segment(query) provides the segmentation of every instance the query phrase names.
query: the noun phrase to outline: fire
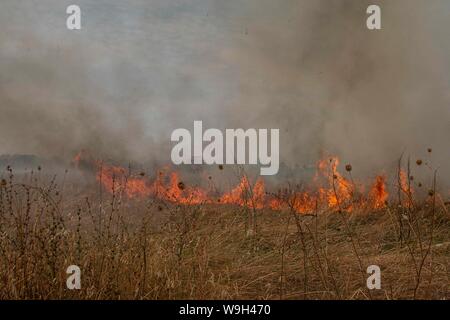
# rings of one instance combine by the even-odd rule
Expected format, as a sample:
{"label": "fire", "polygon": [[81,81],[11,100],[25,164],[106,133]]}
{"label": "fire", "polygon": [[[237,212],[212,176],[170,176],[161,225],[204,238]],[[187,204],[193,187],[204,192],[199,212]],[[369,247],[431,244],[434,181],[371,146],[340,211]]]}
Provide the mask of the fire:
{"label": "fire", "polygon": [[88,170],[92,169],[92,165],[96,162],[92,157],[85,149],[82,150],[76,154],[72,161],[71,165],[78,169],[87,170]]}
{"label": "fire", "polygon": [[296,193],[294,196],[293,203],[293,207],[296,212],[304,214],[309,213],[315,211],[315,209],[317,205],[317,198],[310,194],[306,192],[301,192],[303,193]]}
{"label": "fire", "polygon": [[331,167],[331,173],[329,177],[332,188],[328,190],[328,204],[330,208],[338,207],[347,209],[350,212],[352,208],[351,201],[353,197],[354,185],[340,174],[337,170],[337,166],[339,165],[339,160],[335,157],[330,159]]}
{"label": "fire", "polygon": [[[152,182],[143,176],[130,176],[124,168],[120,167],[102,164],[99,169],[96,178],[108,192],[118,192],[122,191],[130,198],[149,197],[153,197],[170,201],[182,204],[194,204],[207,203],[209,200],[204,190],[193,187],[187,187],[184,183],[180,181],[178,173],[174,172],[170,172],[166,169],[160,170],[157,178]],[[165,180],[169,180],[166,184]]]}
{"label": "fire", "polygon": [[408,179],[407,174],[403,171],[405,170],[400,170],[399,175],[400,180],[399,178],[400,187],[404,192],[408,192]]}
{"label": "fire", "polygon": [[210,202],[207,196],[206,191],[196,187],[187,187],[184,183],[180,181],[178,174],[175,172],[170,173],[170,180],[169,187],[164,198],[170,200],[177,203],[186,204],[198,204]]}
{"label": "fire", "polygon": [[385,180],[386,180],[385,176],[380,175],[376,177],[376,180],[371,189],[370,194],[370,198],[372,202],[372,207],[375,209],[385,208],[387,200],[389,195],[387,191],[386,186]]}
{"label": "fire", "polygon": [[265,208],[265,183],[261,178],[257,180],[253,187],[251,185],[247,177],[244,175],[239,184],[228,193],[224,194],[219,200],[220,203],[227,204],[233,204],[243,206],[247,206],[251,208],[260,209]]}
{"label": "fire", "polygon": [[320,185],[321,181],[325,180],[325,186],[318,186],[318,195],[315,197],[311,197],[311,195],[303,196],[304,200],[309,203],[308,209],[311,209],[312,205],[316,206],[316,203],[326,203],[329,209],[335,209],[344,210],[349,212],[353,210],[353,203],[356,187],[353,182],[342,176],[338,170],[339,160],[337,157],[331,157],[328,159],[319,160],[317,167],[318,169],[313,180],[315,185]]}
{"label": "fire", "polygon": [[401,169],[399,172],[399,186],[402,191],[406,196],[406,200],[405,200],[408,207],[412,205],[412,197],[413,193],[414,193],[409,181],[409,177],[405,171]]}
{"label": "fire", "polygon": [[152,190],[150,185],[144,179],[133,177],[128,177],[124,168],[110,165],[100,164],[96,176],[97,180],[101,182],[105,189],[110,192],[117,192],[123,189],[127,196],[130,198],[152,195]]}
{"label": "fire", "polygon": [[87,164],[96,171],[96,179],[102,185],[104,189],[111,193],[122,194],[129,198],[154,198],[185,205],[210,204],[236,205],[256,209],[262,209],[267,208],[278,211],[290,208],[296,212],[302,214],[312,213],[318,210],[329,210],[333,211],[340,210],[351,212],[358,207],[380,209],[385,207],[389,196],[386,185],[386,179],[382,174],[376,177],[366,198],[356,195],[362,193],[353,182],[353,180],[345,177],[338,172],[339,159],[335,157],[319,161],[317,165],[317,170],[311,185],[313,191],[298,191],[282,194],[267,194],[264,180],[260,177],[253,184],[245,174],[238,184],[229,191],[218,196],[214,196],[207,190],[201,187],[188,185],[180,179],[180,175],[168,167],[160,169],[153,180],[142,174],[131,174],[130,170],[119,166],[115,166],[96,161],[85,151],[81,151],[73,160],[76,167],[85,168]]}

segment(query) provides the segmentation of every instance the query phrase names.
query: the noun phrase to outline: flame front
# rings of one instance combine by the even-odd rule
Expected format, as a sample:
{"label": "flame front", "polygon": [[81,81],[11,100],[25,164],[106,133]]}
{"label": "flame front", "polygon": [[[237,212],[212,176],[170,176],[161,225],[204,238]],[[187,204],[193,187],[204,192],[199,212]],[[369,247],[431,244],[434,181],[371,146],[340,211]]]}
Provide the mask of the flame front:
{"label": "flame front", "polygon": [[265,183],[261,178],[257,180],[254,186],[252,187],[247,177],[244,175],[239,184],[228,193],[224,194],[219,200],[220,203],[227,204],[233,204],[243,206],[247,206],[251,208],[260,209],[264,208],[266,206],[265,201]]}
{"label": "flame front", "polygon": [[[210,202],[206,192],[200,188],[190,187],[186,187],[184,183],[180,181],[179,176],[176,172],[170,172],[165,168],[159,171],[156,179],[152,182],[143,175],[137,177],[127,174],[127,170],[121,167],[113,166],[102,164],[97,173],[97,179],[104,187],[110,193],[122,191],[130,198],[153,197],[166,200],[177,203],[184,204],[197,204]],[[165,183],[168,177],[169,182]]]}
{"label": "flame front", "polygon": [[[130,198],[146,198],[151,197],[179,204],[189,205],[202,204],[209,204],[236,205],[256,209],[268,208],[274,210],[292,209],[296,212],[302,214],[312,213],[318,210],[329,210],[333,211],[340,210],[350,212],[359,207],[369,207],[373,209],[380,209],[386,206],[389,195],[387,190],[385,177],[381,174],[375,178],[367,197],[354,195],[362,193],[351,179],[343,177],[338,171],[339,160],[335,157],[319,161],[317,165],[317,171],[311,184],[316,191],[298,191],[282,194],[267,194],[264,179],[258,178],[253,185],[245,174],[236,186],[229,191],[219,196],[212,196],[210,192],[200,187],[186,185],[180,178],[179,174],[168,167],[160,169],[153,180],[147,178],[145,174],[132,175],[128,169],[118,166],[109,165],[86,157],[86,153],[83,151],[74,158],[73,163],[77,164],[90,161],[96,169],[96,179],[109,193],[121,193]],[[406,186],[402,178],[402,188]]]}
{"label": "flame front", "polygon": [[385,180],[385,176],[379,175],[381,176],[377,176],[375,181],[371,189],[370,194],[370,198],[372,202],[372,207],[375,209],[380,209],[385,207],[389,196],[386,187]]}

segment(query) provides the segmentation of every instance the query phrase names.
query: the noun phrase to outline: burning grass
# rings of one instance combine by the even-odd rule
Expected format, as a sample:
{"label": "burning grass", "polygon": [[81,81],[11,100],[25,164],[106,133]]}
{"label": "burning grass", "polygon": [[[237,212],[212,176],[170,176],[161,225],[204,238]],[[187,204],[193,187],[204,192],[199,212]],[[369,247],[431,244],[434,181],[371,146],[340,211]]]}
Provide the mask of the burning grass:
{"label": "burning grass", "polygon": [[[384,175],[376,176],[375,180],[368,193],[364,195],[363,187],[353,182],[353,177],[347,178],[340,174],[338,170],[339,160],[335,157],[320,161],[317,166],[317,171],[308,191],[300,191],[290,195],[292,199],[280,199],[280,194],[271,194],[267,192],[264,180],[260,178],[253,184],[245,172],[240,171],[240,182],[228,192],[218,196],[211,189],[206,189],[196,186],[188,186],[181,180],[177,171],[171,171],[169,167],[165,167],[158,171],[153,181],[142,173],[135,175],[131,174],[130,169],[93,160],[91,156],[86,156],[86,152],[80,152],[74,159],[75,167],[86,168],[87,164],[96,172],[96,180],[110,193],[117,191],[122,192],[129,198],[139,198],[152,197],[178,204],[192,205],[197,204],[231,204],[258,209],[269,208],[273,210],[282,210],[287,208],[287,202],[295,202],[294,209],[297,213],[306,214],[317,211],[317,204],[321,205],[323,209],[338,209],[350,212],[357,208],[378,209],[386,207],[389,195],[386,185],[386,179]],[[402,178],[401,182],[402,190],[406,190],[403,171],[401,171]],[[351,172],[352,166],[347,164],[345,168],[347,172]]]}
{"label": "burning grass", "polygon": [[[332,158],[319,163],[315,178],[316,190],[290,186],[274,193],[267,192],[263,179],[252,183],[247,175],[242,174],[239,183],[228,191],[219,194],[187,184],[167,168],[159,171],[153,180],[142,174],[133,174],[125,169],[95,162],[97,184],[84,189],[69,179],[45,178],[40,170],[16,177],[10,166],[3,175],[0,186],[0,298],[7,299],[323,299],[450,299],[450,214],[434,183],[427,197],[419,200],[412,188],[409,172],[399,169],[397,189],[388,190],[385,175],[377,176],[367,193],[350,177],[339,174],[337,158]],[[369,291],[366,287],[366,267],[373,264],[380,265],[382,272],[382,289]],[[67,267],[74,264],[82,269],[82,289],[73,291],[66,289]],[[398,196],[395,201],[388,191]],[[347,174],[353,170],[346,166]]]}

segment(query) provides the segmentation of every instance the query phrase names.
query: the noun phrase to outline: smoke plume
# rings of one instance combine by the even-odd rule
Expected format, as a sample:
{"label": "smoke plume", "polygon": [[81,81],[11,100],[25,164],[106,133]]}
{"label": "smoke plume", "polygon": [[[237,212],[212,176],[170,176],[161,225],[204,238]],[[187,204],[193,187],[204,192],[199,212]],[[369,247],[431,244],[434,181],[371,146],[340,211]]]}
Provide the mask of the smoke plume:
{"label": "smoke plume", "polygon": [[[0,153],[23,153],[70,158],[81,149],[88,149],[102,157],[126,160],[170,162],[170,132],[181,127],[191,129],[194,120],[202,120],[205,126],[219,128],[280,128],[280,162],[291,168],[307,166],[326,154],[335,154],[362,174],[371,174],[390,167],[403,152],[413,159],[427,157],[445,176],[449,176],[450,98],[450,39],[447,34],[450,24],[446,14],[450,8],[448,1],[400,0],[396,1],[318,0],[251,0],[247,1],[191,0],[78,1],[82,11],[82,31],[68,31],[65,26],[65,9],[72,2],[55,0],[27,1],[3,0],[0,16]],[[372,32],[366,28],[366,9],[369,4],[379,4],[382,10],[382,30]],[[432,154],[427,154],[427,148],[432,148]]]}

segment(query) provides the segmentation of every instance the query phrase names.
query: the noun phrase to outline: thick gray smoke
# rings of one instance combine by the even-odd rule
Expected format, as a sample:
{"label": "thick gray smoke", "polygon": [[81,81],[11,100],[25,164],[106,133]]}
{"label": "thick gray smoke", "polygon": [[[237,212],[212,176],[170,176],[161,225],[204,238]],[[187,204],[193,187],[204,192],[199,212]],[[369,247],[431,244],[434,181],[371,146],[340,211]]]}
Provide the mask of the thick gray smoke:
{"label": "thick gray smoke", "polygon": [[[0,153],[33,153],[39,155],[69,157],[84,147],[101,156],[124,160],[157,160],[170,163],[170,132],[179,127],[192,128],[193,120],[203,120],[205,127],[230,128],[280,128],[281,162],[292,168],[311,164],[324,154],[335,154],[365,175],[391,167],[402,152],[416,158],[429,158],[445,177],[449,175],[450,101],[450,40],[448,36],[450,3],[446,1],[399,0],[395,1],[325,0],[194,0],[76,1],[82,8],[82,31],[68,31],[65,27],[65,8],[74,1],[28,1],[2,0],[0,15]],[[382,7],[382,31],[368,31],[365,25],[366,9],[373,2]],[[432,155],[427,155],[427,148],[433,148]]]}

